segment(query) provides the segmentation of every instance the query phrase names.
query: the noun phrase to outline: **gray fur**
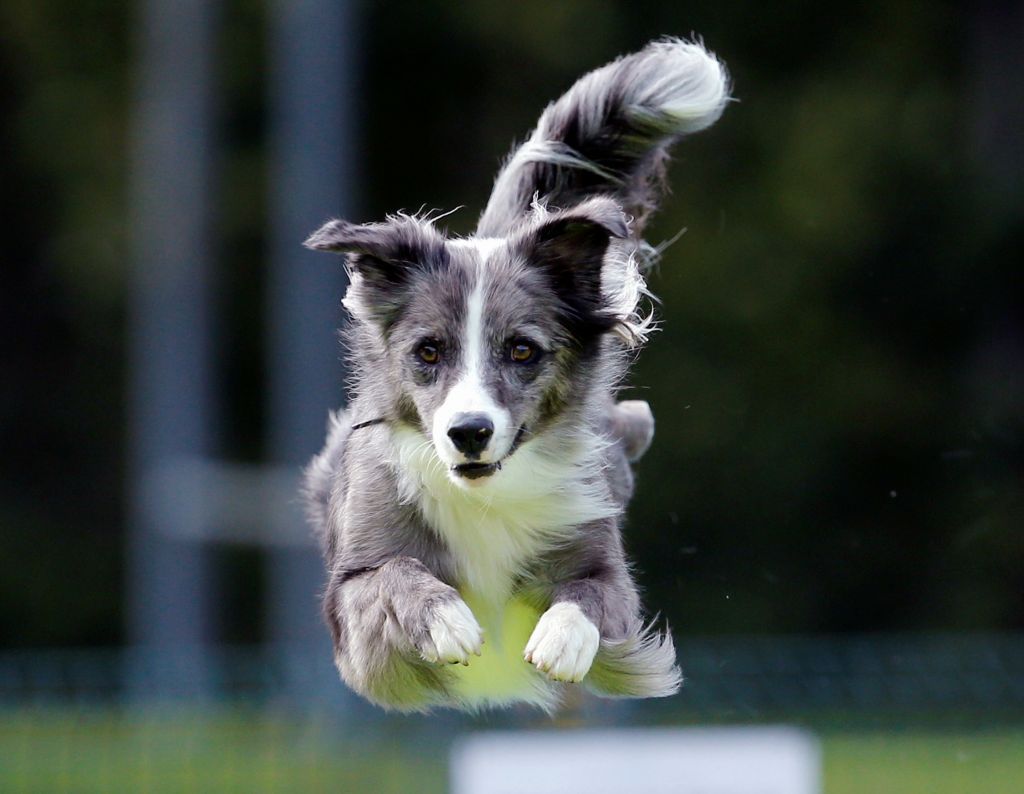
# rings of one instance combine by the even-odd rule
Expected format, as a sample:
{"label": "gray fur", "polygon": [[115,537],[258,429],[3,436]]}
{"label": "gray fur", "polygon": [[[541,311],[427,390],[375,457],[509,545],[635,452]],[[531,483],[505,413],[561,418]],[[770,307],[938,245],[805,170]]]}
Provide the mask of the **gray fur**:
{"label": "gray fur", "polygon": [[668,150],[679,138],[710,126],[719,118],[729,100],[729,81],[724,66],[699,43],[667,39],[651,43],[645,49],[621,58],[584,76],[561,98],[546,108],[529,139],[511,154],[495,182],[495,187],[476,231],[483,236],[500,236],[516,225],[536,195],[550,206],[565,207],[594,194],[611,194],[634,219],[633,232],[639,237],[660,196]]}
{"label": "gray fur", "polygon": [[[634,486],[630,463],[645,452],[654,430],[647,404],[613,400],[649,322],[637,310],[645,288],[635,262],[641,243],[638,216],[653,207],[655,176],[670,142],[717,119],[728,92],[723,69],[697,45],[664,40],[588,75],[543,115],[531,149],[541,158],[513,157],[499,180],[475,238],[453,241],[423,218],[400,215],[366,226],[333,220],[309,238],[308,247],[347,254],[351,285],[344,301],[353,319],[345,331],[353,384],[349,409],[331,417],[326,446],[307,468],[305,486],[309,517],[322,542],[329,575],[323,601],[339,671],[351,688],[385,708],[425,711],[437,705],[471,709],[522,699],[551,709],[567,685],[522,662],[520,692],[470,693],[459,669],[437,662],[439,644],[462,632],[450,658],[474,665],[472,635],[465,620],[445,636],[437,627],[472,595],[487,642],[501,644],[502,614],[518,602],[547,616],[555,605],[572,605],[577,623],[596,626],[600,643],[582,684],[604,696],[659,697],[674,693],[682,682],[670,637],[644,625],[639,598],[623,549],[618,525]],[[463,484],[460,456],[444,439],[451,399],[469,384],[501,420],[479,464],[494,467],[481,483]],[[525,364],[509,357],[516,344],[533,351]],[[564,208],[550,211],[536,192]]]}

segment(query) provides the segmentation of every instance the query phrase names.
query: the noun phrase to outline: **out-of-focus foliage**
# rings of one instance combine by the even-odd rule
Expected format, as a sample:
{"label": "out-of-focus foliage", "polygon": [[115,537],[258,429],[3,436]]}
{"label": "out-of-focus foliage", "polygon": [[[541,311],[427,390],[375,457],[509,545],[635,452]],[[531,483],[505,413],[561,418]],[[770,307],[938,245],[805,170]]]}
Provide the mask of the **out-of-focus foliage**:
{"label": "out-of-focus foliage", "polygon": [[[422,0],[364,6],[361,64],[359,221],[401,208],[467,206],[449,220],[452,230],[467,233],[485,199],[500,156],[528,130],[541,108],[583,72],[658,35],[699,33],[730,65],[738,98],[715,128],[681,145],[671,172],[672,194],[651,233],[660,239],[687,228],[652,279],[664,328],[641,358],[632,381],[655,408],[659,433],[643,463],[626,537],[652,606],[663,610],[678,631],[831,631],[900,628],[1024,628],[1024,438],[1024,342],[1018,258],[1024,236],[1021,182],[1002,178],[1022,152],[980,135],[977,120],[1022,104],[1020,95],[993,95],[986,85],[1016,67],[986,58],[994,11],[938,2],[721,4],[591,0],[460,3]],[[0,305],[0,644],[91,643],[119,638],[127,208],[134,8],[126,3],[10,0],[0,8],[0,201],[6,228]],[[266,7],[254,0],[223,3],[219,59],[218,275],[222,325],[220,369],[229,403],[223,443],[235,458],[261,455],[261,324],[266,206]]]}
{"label": "out-of-focus foliage", "polygon": [[0,6],[0,202],[4,233],[0,307],[0,644],[113,641],[118,635],[121,540],[123,317],[124,302],[128,87],[130,83],[127,8],[100,2],[66,3],[13,0]]}

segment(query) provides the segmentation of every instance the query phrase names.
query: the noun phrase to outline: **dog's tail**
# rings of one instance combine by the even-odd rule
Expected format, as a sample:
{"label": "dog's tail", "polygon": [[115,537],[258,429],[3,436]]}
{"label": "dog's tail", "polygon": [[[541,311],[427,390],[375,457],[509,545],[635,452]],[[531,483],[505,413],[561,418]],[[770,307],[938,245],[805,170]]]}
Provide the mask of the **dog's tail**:
{"label": "dog's tail", "polygon": [[535,196],[544,204],[564,208],[594,194],[612,195],[634,219],[633,232],[639,237],[646,217],[653,211],[662,190],[664,168],[670,146],[682,136],[705,129],[718,119],[729,99],[729,79],[724,66],[700,42],[666,39],[653,42],[641,51],[620,58],[582,77],[567,93],[546,108],[530,138],[513,151],[500,172],[478,226],[477,236],[494,237],[505,235],[530,208]]}

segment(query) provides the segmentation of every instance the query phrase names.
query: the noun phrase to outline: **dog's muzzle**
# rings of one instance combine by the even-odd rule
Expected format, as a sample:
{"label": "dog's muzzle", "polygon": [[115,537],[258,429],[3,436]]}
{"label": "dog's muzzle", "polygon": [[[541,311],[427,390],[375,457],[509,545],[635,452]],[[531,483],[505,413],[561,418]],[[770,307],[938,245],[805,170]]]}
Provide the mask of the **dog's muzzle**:
{"label": "dog's muzzle", "polygon": [[490,476],[501,470],[503,462],[513,454],[521,444],[526,434],[526,428],[524,424],[519,429],[514,440],[507,453],[499,460],[490,463],[472,462],[457,464],[451,467],[451,471],[457,475],[469,480],[475,480]]}
{"label": "dog's muzzle", "polygon": [[448,436],[456,450],[470,460],[479,460],[489,444],[494,432],[494,424],[486,414],[480,413],[466,413],[456,415],[455,420],[447,432]]}

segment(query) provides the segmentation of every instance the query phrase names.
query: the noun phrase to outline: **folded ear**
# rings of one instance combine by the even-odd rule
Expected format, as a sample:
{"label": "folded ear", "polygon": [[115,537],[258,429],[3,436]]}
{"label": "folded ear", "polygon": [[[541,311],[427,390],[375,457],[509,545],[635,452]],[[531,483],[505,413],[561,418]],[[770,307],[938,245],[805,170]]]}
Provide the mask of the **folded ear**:
{"label": "folded ear", "polygon": [[410,216],[397,215],[382,223],[355,224],[342,220],[332,220],[313,233],[305,242],[305,246],[313,250],[347,254],[351,283],[343,304],[357,317],[379,321],[386,326],[392,323],[407,298],[407,286],[416,271],[443,266],[447,256],[443,236],[428,224]]}
{"label": "folded ear", "polygon": [[623,239],[629,236],[628,221],[622,208],[611,198],[597,197],[563,211],[543,215],[540,223],[525,233],[519,242],[518,249],[529,265],[544,270],[567,312],[567,319],[574,323],[584,323],[597,331],[608,330],[615,325],[615,320],[605,309],[602,291],[602,267],[612,239]]}
{"label": "folded ear", "polygon": [[444,238],[430,225],[411,216],[396,215],[381,223],[355,224],[342,220],[332,220],[313,233],[305,242],[305,246],[313,250],[349,254],[349,267],[367,278],[395,284],[402,283],[411,271],[428,264],[435,264],[444,254]]}
{"label": "folded ear", "polygon": [[304,242],[304,246],[313,250],[340,253],[368,253],[378,250],[389,242],[385,237],[385,228],[390,224],[373,224],[357,225],[341,219],[336,219],[328,222],[310,235]]}

